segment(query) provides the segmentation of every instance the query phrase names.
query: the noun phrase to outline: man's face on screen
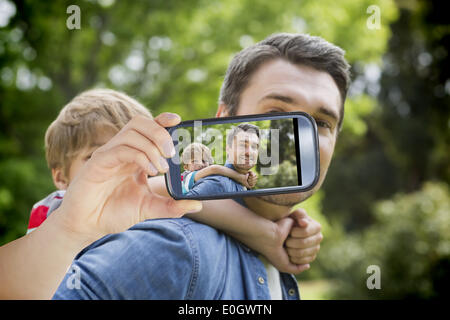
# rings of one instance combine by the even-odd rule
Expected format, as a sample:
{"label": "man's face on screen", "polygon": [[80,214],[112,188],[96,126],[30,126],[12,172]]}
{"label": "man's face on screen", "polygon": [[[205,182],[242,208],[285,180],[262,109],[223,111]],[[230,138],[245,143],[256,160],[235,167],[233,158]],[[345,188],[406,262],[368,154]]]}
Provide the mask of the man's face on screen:
{"label": "man's face on screen", "polygon": [[231,146],[227,146],[227,158],[234,166],[238,170],[243,172],[249,170],[256,165],[258,157],[259,139],[258,135],[252,131],[239,131],[234,137]]}

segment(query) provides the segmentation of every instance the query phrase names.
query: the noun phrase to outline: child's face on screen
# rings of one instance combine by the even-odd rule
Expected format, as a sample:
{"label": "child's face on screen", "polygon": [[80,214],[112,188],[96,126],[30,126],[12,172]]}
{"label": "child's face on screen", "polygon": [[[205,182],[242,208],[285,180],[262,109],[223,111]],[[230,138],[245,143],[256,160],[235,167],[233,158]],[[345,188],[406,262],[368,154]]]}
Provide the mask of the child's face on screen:
{"label": "child's face on screen", "polygon": [[190,163],[184,165],[184,169],[188,171],[195,171],[200,170],[209,166],[209,163],[205,161],[202,159],[197,159],[194,157],[195,159],[192,159]]}

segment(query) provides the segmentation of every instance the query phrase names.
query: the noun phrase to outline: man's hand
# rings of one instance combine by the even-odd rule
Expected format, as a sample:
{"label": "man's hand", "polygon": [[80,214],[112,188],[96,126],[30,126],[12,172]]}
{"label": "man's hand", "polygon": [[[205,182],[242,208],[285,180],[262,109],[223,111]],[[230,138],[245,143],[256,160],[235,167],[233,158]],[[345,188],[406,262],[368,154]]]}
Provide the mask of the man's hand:
{"label": "man's hand", "polygon": [[321,231],[321,225],[316,221],[309,217],[304,209],[297,209],[291,213],[290,217],[295,220],[295,224],[292,228],[290,234],[285,243],[287,252],[292,263],[299,265],[309,264],[315,260],[320,248],[320,244],[323,238]]}
{"label": "man's hand", "polygon": [[95,151],[90,159],[71,183],[65,195],[59,211],[64,212],[63,226],[72,232],[84,234],[96,239],[106,234],[124,231],[138,222],[153,218],[173,218],[182,216],[185,212],[195,212],[201,210],[201,201],[183,200],[177,201],[169,197],[163,197],[151,192],[147,184],[147,175],[155,176],[159,172],[164,173],[169,169],[166,159],[174,155],[175,151],[171,137],[164,127],[174,126],[180,122],[180,118],[177,114],[163,113],[153,120],[142,116],[135,117],[116,135],[107,143]]}

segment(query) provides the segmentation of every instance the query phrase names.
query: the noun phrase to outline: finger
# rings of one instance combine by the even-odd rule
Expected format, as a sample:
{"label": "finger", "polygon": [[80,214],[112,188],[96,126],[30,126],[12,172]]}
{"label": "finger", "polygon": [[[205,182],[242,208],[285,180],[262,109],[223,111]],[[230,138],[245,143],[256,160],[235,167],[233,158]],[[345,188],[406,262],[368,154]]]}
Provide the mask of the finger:
{"label": "finger", "polygon": [[172,138],[166,129],[157,122],[151,119],[141,116],[137,116],[127,123],[127,125],[121,130],[126,130],[133,129],[135,130],[153,142],[160,152],[164,157],[169,158],[175,155],[175,150]]}
{"label": "finger", "polygon": [[313,235],[320,232],[321,230],[321,226],[320,224],[315,222],[310,222],[312,223],[307,223],[306,227],[300,227],[294,226],[291,231],[290,236],[292,237],[305,238]]}
{"label": "finger", "polygon": [[316,258],[316,255],[312,255],[314,256],[309,256],[300,258],[296,258],[294,257],[290,259],[291,262],[295,264],[309,264],[313,262]]}
{"label": "finger", "polygon": [[284,265],[280,266],[274,266],[280,271],[286,273],[294,274],[298,274],[310,268],[309,264],[301,264],[303,265],[296,264],[291,261],[290,261]]}
{"label": "finger", "polygon": [[110,148],[115,148],[116,146],[123,145],[136,149],[145,153],[147,157],[150,161],[150,167],[162,173],[166,172],[169,168],[166,160],[161,154],[152,141],[151,141],[139,132],[132,128],[118,133],[110,142]]}
{"label": "finger", "polygon": [[289,257],[291,257],[300,258],[314,255],[318,253],[320,249],[320,245],[318,245],[313,247],[302,249],[291,248],[287,247],[286,249],[288,253]]}
{"label": "finger", "polygon": [[288,237],[288,238],[285,243],[286,247],[297,249],[302,249],[312,247],[319,245],[322,240],[323,240],[323,235],[320,233],[318,233],[314,235],[306,238],[300,238]]}
{"label": "finger", "polygon": [[294,272],[290,272],[293,274],[298,274],[307,270],[310,269],[310,264],[298,264],[300,265],[296,265],[296,269]]}
{"label": "finger", "polygon": [[305,219],[301,219],[297,221],[297,225],[300,227],[305,228],[308,226],[309,221]]}
{"label": "finger", "polygon": [[162,113],[153,119],[157,122],[157,123],[164,127],[169,127],[177,125],[181,121],[181,117],[178,115],[174,113],[173,113],[166,112]]}
{"label": "finger", "polygon": [[202,209],[202,205],[201,201],[191,200],[176,200],[170,197],[166,197],[155,194],[151,194],[144,200],[142,211],[143,219],[168,218],[176,218],[181,216],[187,213],[192,213],[200,211]]}
{"label": "finger", "polygon": [[129,164],[133,163],[149,175],[155,175],[155,171],[148,165],[150,161],[145,153],[129,146],[120,145],[112,148],[100,150],[100,149],[93,153],[91,160],[87,164],[87,178],[95,178],[101,181],[107,179],[112,175],[117,173],[116,168],[124,164]]}

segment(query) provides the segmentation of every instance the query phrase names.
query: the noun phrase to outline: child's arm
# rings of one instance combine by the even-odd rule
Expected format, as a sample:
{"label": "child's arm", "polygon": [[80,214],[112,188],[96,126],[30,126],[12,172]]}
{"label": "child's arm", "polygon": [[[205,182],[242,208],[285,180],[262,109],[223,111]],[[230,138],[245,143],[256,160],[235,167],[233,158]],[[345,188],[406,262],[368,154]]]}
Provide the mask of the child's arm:
{"label": "child's arm", "polygon": [[194,178],[195,182],[196,182],[202,178],[203,178],[210,175],[220,175],[228,177],[243,185],[248,188],[250,188],[250,184],[249,186],[247,179],[247,175],[241,174],[234,170],[230,168],[224,166],[218,165],[211,165],[209,166],[197,171]]}
{"label": "child's arm", "polygon": [[[290,273],[298,273],[310,268],[307,264],[297,265],[290,261],[291,257],[297,256],[298,250],[290,247],[289,254],[283,245],[295,222],[290,218],[283,218],[276,223],[257,215],[250,210],[230,199],[202,201],[203,209],[198,213],[185,215],[195,220],[221,230],[240,241],[252,249],[262,254],[280,271]],[[163,196],[169,196],[165,185],[164,176],[159,176],[148,179],[151,190]]]}

